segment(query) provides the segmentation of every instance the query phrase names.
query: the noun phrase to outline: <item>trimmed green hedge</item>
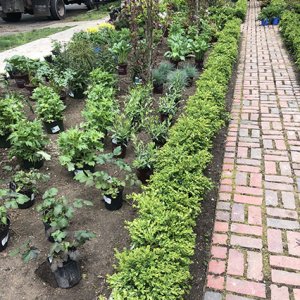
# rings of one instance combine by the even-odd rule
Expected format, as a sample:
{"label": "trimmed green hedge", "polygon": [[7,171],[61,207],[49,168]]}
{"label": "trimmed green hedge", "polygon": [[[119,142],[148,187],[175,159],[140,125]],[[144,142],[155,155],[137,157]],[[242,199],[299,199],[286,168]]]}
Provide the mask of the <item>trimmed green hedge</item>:
{"label": "trimmed green hedge", "polygon": [[289,11],[285,11],[282,16],[280,23],[280,29],[284,40],[286,45],[292,53],[294,55],[298,68],[300,68],[300,15],[295,12]]}
{"label": "trimmed green hedge", "polygon": [[130,250],[125,250],[116,254],[118,261],[115,274],[109,277],[109,282],[112,289],[114,300],[135,299],[141,300],[146,299],[158,300],[163,299],[183,299],[185,293],[189,288],[191,258],[194,252],[195,236],[193,229],[196,224],[196,219],[200,211],[200,203],[204,194],[211,186],[211,181],[202,174],[212,157],[209,152],[212,146],[213,138],[224,125],[227,114],[225,108],[225,100],[233,65],[238,55],[238,44],[240,32],[241,19],[234,19],[228,21],[206,64],[206,68],[198,82],[196,94],[189,99],[184,113],[170,131],[169,140],[159,153],[156,171],[152,177],[149,185],[143,188],[143,193],[134,195],[139,213],[138,217],[128,225],[132,242]]}

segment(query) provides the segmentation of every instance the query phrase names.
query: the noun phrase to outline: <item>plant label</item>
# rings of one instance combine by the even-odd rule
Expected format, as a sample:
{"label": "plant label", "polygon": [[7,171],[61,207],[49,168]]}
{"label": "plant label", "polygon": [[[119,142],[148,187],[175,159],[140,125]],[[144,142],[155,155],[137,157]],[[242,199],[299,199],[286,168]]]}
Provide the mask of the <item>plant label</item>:
{"label": "plant label", "polygon": [[78,174],[83,172],[83,170],[77,169],[74,170],[74,175],[76,176]]}
{"label": "plant label", "polygon": [[5,239],[2,239],[1,243],[3,247],[5,246],[7,242],[9,237],[9,232],[6,236],[6,237],[3,238]]}
{"label": "plant label", "polygon": [[69,96],[73,98],[74,98],[74,93],[71,91],[69,91]]}
{"label": "plant label", "polygon": [[51,131],[52,133],[56,133],[60,131],[60,127],[57,125],[53,127],[52,126]]}
{"label": "plant label", "polygon": [[111,204],[112,200],[112,199],[104,195],[103,197],[104,201],[108,204]]}
{"label": "plant label", "polygon": [[34,201],[35,197],[34,193],[32,193],[30,199],[32,201]]}

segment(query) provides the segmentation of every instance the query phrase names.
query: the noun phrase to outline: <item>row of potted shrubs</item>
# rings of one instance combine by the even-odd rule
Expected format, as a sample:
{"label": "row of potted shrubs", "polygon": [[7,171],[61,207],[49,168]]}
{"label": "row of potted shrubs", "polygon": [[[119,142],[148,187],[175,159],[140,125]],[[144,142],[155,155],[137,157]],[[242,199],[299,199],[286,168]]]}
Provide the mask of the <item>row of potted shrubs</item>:
{"label": "row of potted shrubs", "polygon": [[[157,170],[150,179],[150,184],[144,190],[142,194],[134,195],[137,204],[139,215],[136,219],[128,224],[131,240],[131,248],[117,254],[118,264],[116,268],[116,273],[109,278],[109,282],[113,290],[113,299],[147,299],[150,294],[153,299],[182,299],[188,287],[188,282],[191,277],[189,270],[195,244],[195,235],[193,228],[200,210],[200,202],[204,194],[211,186],[211,181],[202,174],[211,159],[210,151],[213,138],[224,124],[227,115],[225,109],[225,100],[228,83],[231,77],[232,68],[238,54],[238,47],[241,19],[233,19],[228,21],[224,29],[220,34],[218,42],[210,55],[202,75],[198,81],[196,94],[189,99],[185,113],[171,129],[168,141],[158,154],[155,166]],[[246,1],[240,0],[246,6]]]}

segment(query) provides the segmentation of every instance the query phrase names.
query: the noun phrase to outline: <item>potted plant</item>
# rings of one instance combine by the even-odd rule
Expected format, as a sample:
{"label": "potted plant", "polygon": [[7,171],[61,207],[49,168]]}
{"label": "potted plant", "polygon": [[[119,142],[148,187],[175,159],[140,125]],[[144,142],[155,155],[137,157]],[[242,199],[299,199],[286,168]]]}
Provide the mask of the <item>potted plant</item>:
{"label": "potted plant", "polygon": [[177,103],[181,98],[182,93],[184,89],[187,85],[188,80],[188,76],[186,72],[184,70],[180,69],[168,73],[167,80],[168,93],[174,94],[173,95]]}
{"label": "potted plant", "polygon": [[80,267],[78,262],[79,254],[79,248],[83,245],[88,241],[97,236],[93,233],[88,231],[80,230],[75,232],[72,234],[62,234],[65,236],[63,240],[55,240],[55,242],[50,249],[50,251],[47,260],[56,280],[58,287],[63,288],[71,288],[80,282],[81,278],[81,274]]}
{"label": "potted plant", "polygon": [[40,173],[33,169],[28,172],[20,171],[17,172],[13,175],[9,184],[9,188],[12,193],[11,198],[8,202],[10,208],[16,208],[25,209],[30,208],[34,204],[36,196],[38,191],[36,186],[39,181],[46,181],[50,176]]}
{"label": "potted plant", "polygon": [[106,134],[108,129],[112,124],[117,113],[117,104],[115,98],[115,90],[110,87],[106,87],[101,84],[97,84],[88,88],[88,95],[85,107],[82,113],[85,121],[85,128],[93,128]]}
{"label": "potted plant", "polygon": [[157,150],[156,150],[154,142],[147,143],[147,144],[142,141],[137,141],[137,139],[134,139],[134,146],[136,159],[133,162],[133,167],[136,168],[136,173],[139,180],[144,184],[148,181],[153,172],[154,164],[156,161]]}
{"label": "potted plant", "polygon": [[0,148],[6,148],[10,147],[10,143],[8,139],[8,138],[11,133],[13,129],[13,125],[20,121],[20,120],[25,119],[25,116],[23,110],[23,106],[20,98],[17,97],[13,95],[7,95],[9,96],[2,99],[0,99]]}
{"label": "potted plant", "polygon": [[50,73],[49,77],[50,85],[53,89],[55,92],[59,94],[61,100],[65,100],[67,96],[67,94],[69,90],[70,83],[74,78],[75,72],[70,69],[65,69],[67,70],[63,70],[60,72],[56,70],[51,70]]}
{"label": "potted plant", "polygon": [[128,62],[127,64],[128,56],[131,50],[131,46],[129,42],[126,40],[120,40],[113,45],[111,49],[112,53],[116,55],[118,60],[118,71],[119,75],[126,75],[127,73],[127,68]]}
{"label": "potted plant", "polygon": [[[5,206],[1,205],[0,208],[0,252],[5,250],[7,247],[8,241],[10,237],[9,233],[10,221],[9,216],[8,218],[7,210]],[[7,193],[2,191],[4,190],[0,190],[0,198],[2,199],[6,194]]]}
{"label": "potted plant", "polygon": [[196,67],[198,70],[202,70],[203,68],[203,64],[205,52],[207,51],[209,47],[209,43],[207,42],[207,38],[201,35],[199,35],[192,41],[191,46],[192,51],[195,56],[195,61]]}
{"label": "potted plant", "polygon": [[120,158],[124,158],[126,155],[126,150],[132,133],[132,129],[130,120],[123,114],[119,114],[121,115],[117,115],[110,130],[110,131],[112,135],[112,147],[113,151],[118,147],[122,148],[121,149],[121,153],[115,157]]}
{"label": "potted plant", "polygon": [[74,214],[75,209],[83,207],[83,205],[92,206],[92,202],[84,200],[77,199],[71,204],[64,196],[58,197],[58,190],[55,188],[51,188],[44,193],[42,199],[44,201],[37,206],[37,211],[42,214],[42,219],[45,229],[45,234],[49,241],[54,242],[55,240],[54,238],[60,230],[62,230],[68,227],[69,223],[72,218]]}
{"label": "potted plant", "polygon": [[154,69],[152,72],[153,88],[153,93],[158,94],[162,94],[163,92],[163,86],[165,81],[165,77],[163,73],[158,69]]}
{"label": "potted plant", "polygon": [[175,66],[173,67],[177,68],[180,61],[184,61],[186,56],[189,52],[188,46],[189,44],[187,38],[180,34],[174,34],[168,37],[168,45],[170,49],[170,50],[165,53],[165,57],[170,59],[170,62]]}
{"label": "potted plant", "polygon": [[148,122],[148,126],[147,130],[150,136],[152,141],[154,142],[157,147],[160,147],[164,145],[168,136],[168,132],[170,125],[169,119],[162,122],[155,118],[151,118]]}
{"label": "potted plant", "polygon": [[77,127],[75,127],[64,132],[59,135],[58,143],[60,154],[59,160],[62,165],[67,167],[68,171],[74,172],[75,176],[79,172],[83,170],[88,170],[93,171],[94,169],[96,158],[97,157],[96,152],[103,150],[103,144],[101,140],[104,136],[104,134],[96,130],[91,128],[85,131],[81,130]]}
{"label": "potted plant", "polygon": [[183,70],[186,72],[187,76],[187,86],[190,87],[193,85],[194,79],[194,78],[198,76],[198,72],[196,68],[193,66],[189,64],[187,64],[183,66]]}
{"label": "potted plant", "polygon": [[111,176],[111,175],[104,171],[98,171],[93,173],[89,171],[85,172],[78,173],[75,177],[75,179],[82,183],[84,183],[88,186],[94,186],[98,189],[102,191],[103,195],[103,199],[105,203],[105,207],[109,210],[113,211],[121,208],[123,203],[123,191],[126,183],[132,185],[136,182],[133,176],[130,166],[126,164],[123,160],[115,159],[114,156],[120,149],[116,149],[114,153],[100,154],[97,159],[97,163],[101,165],[113,164],[121,171],[125,172],[126,174],[124,179],[120,179],[115,176]]}
{"label": "potted plant", "polygon": [[48,144],[48,140],[45,134],[44,134],[41,122],[38,120],[30,121],[22,120],[13,126],[13,131],[9,137],[9,141],[11,142],[11,149],[9,153],[10,157],[16,156],[21,162],[22,167],[26,169],[34,168],[37,169],[41,168],[43,166],[44,160],[50,160],[51,156],[44,151],[45,146]]}
{"label": "potted plant", "polygon": [[161,122],[168,120],[171,122],[177,111],[176,100],[177,102],[177,95],[172,93],[167,93],[164,97],[160,97],[159,101],[159,105],[158,110],[160,114],[160,118]]}
{"label": "potted plant", "polygon": [[47,133],[54,134],[59,133],[64,130],[63,121],[63,112],[66,107],[60,98],[60,97],[51,87],[45,86],[40,86],[35,89],[32,98],[37,101],[36,111],[38,116],[44,123]]}
{"label": "potted plant", "polygon": [[9,74],[12,79],[15,79],[16,83],[19,88],[24,88],[25,84],[30,82],[29,81],[29,66],[32,61],[24,56],[15,55],[10,58],[5,60],[6,64],[5,69]]}

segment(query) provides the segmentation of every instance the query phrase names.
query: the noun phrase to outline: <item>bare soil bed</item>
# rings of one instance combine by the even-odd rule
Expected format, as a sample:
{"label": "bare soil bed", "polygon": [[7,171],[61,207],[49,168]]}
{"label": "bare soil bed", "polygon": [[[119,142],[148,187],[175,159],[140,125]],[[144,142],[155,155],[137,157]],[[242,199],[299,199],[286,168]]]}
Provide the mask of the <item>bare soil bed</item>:
{"label": "bare soil bed", "polygon": [[[60,195],[64,195],[71,200],[78,198],[93,201],[94,206],[78,210],[69,229],[70,231],[80,229],[89,230],[95,233],[97,237],[84,245],[81,251],[81,264],[83,277],[80,283],[72,289],[65,290],[54,287],[53,279],[46,276],[43,264],[47,257],[48,250],[51,245],[46,239],[40,215],[35,210],[36,205],[28,210],[14,210],[10,212],[11,224],[11,237],[8,247],[5,252],[0,253],[0,299],[36,299],[67,300],[71,299],[86,300],[96,299],[100,293],[108,297],[110,293],[106,280],[106,275],[113,273],[114,255],[114,248],[120,250],[130,244],[128,233],[124,227],[124,221],[134,219],[136,212],[130,201],[125,202],[121,209],[113,212],[106,210],[100,192],[94,188],[88,188],[74,180],[72,176],[65,168],[61,166],[58,159],[59,155],[57,145],[57,135],[48,135],[51,141],[47,149],[53,160],[45,162],[40,172],[50,175],[50,180],[39,187],[41,193],[37,199],[38,204],[41,200],[41,194],[50,187],[57,187]],[[65,129],[70,128],[83,121],[80,115],[86,101],[69,98],[65,101],[67,106],[64,122]],[[37,260],[26,264],[22,262],[20,257],[10,257],[9,252],[24,243],[30,238],[32,242],[41,252]],[[0,174],[1,186],[4,188],[13,172],[4,170],[4,166],[9,165],[15,170],[19,168],[17,162],[8,158],[8,149],[0,149]],[[118,96],[121,107],[131,82],[130,76],[120,76]],[[177,117],[183,109],[185,100],[195,93],[195,84],[185,90]],[[129,163],[134,159],[133,145],[129,144],[125,161]],[[165,42],[159,48],[157,59],[158,62],[162,60],[162,56],[166,49]],[[28,98],[28,91],[17,89],[12,81],[10,88],[23,94]],[[111,139],[105,138],[105,151],[111,151]],[[129,194],[133,191],[138,192],[140,187],[129,190],[125,188],[125,193]],[[26,106],[27,113],[31,120],[34,116]],[[156,107],[159,96],[154,95],[154,107]],[[141,139],[148,139],[147,134],[142,134]],[[44,280],[40,279],[41,274]],[[34,107],[34,102],[30,102]]]}

